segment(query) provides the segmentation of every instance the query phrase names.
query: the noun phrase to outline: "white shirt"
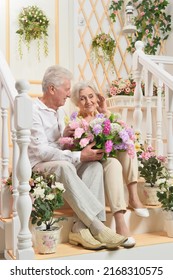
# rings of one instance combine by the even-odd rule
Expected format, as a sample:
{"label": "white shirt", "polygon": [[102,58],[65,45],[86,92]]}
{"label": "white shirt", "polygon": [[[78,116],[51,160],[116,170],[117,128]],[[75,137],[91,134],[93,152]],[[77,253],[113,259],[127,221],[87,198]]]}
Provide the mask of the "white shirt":
{"label": "white shirt", "polygon": [[65,111],[61,107],[56,111],[48,107],[42,102],[38,98],[33,101],[33,123],[31,131],[31,141],[28,148],[28,152],[31,165],[31,167],[35,166],[37,163],[44,162],[52,161],[65,160],[76,164],[80,162],[80,158],[81,152],[79,151],[76,152],[68,150],[62,150],[58,143],[58,139],[63,135],[63,131],[65,127],[64,119],[65,115]]}

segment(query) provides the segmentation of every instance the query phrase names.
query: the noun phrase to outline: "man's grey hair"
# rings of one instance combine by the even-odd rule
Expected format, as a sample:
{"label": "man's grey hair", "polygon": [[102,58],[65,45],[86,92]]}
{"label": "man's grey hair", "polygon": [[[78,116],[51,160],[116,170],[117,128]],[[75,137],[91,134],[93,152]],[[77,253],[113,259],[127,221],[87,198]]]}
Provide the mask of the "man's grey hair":
{"label": "man's grey hair", "polygon": [[68,70],[65,68],[58,65],[52,65],[54,66],[50,66],[46,71],[43,77],[42,83],[42,87],[43,93],[47,91],[48,87],[48,86],[53,85],[57,87],[61,86],[64,82],[66,80],[71,80],[72,78],[72,73]]}
{"label": "man's grey hair", "polygon": [[99,94],[97,89],[93,82],[89,81],[80,81],[78,82],[73,86],[71,94],[71,101],[77,106],[79,101],[80,93],[80,91],[86,89],[88,87],[92,89],[95,93],[97,95]]}

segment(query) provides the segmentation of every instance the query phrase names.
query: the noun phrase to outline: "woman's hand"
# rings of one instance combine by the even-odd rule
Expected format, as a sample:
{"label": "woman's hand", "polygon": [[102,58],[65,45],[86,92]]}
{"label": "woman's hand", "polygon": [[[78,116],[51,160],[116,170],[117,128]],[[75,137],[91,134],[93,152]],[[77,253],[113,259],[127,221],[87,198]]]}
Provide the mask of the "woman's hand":
{"label": "woman's hand", "polygon": [[98,97],[98,105],[97,110],[99,113],[103,113],[104,114],[109,115],[109,111],[107,110],[107,106],[105,97],[103,95],[99,94],[97,95]]}

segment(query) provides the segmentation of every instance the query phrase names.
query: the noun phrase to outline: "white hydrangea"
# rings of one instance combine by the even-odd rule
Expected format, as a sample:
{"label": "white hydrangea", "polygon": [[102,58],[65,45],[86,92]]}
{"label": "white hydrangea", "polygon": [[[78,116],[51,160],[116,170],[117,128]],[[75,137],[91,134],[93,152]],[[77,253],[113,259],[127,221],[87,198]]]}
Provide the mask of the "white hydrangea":
{"label": "white hydrangea", "polygon": [[35,188],[34,187],[34,192],[32,193],[33,197],[37,198],[41,197],[39,198],[44,198],[44,194],[45,190],[43,188],[39,187]]}
{"label": "white hydrangea", "polygon": [[53,200],[55,197],[55,195],[51,193],[47,195],[46,198],[48,200]]}
{"label": "white hydrangea", "polygon": [[63,192],[65,192],[65,189],[63,184],[59,182],[55,182],[55,185],[50,186],[55,189],[56,188]]}

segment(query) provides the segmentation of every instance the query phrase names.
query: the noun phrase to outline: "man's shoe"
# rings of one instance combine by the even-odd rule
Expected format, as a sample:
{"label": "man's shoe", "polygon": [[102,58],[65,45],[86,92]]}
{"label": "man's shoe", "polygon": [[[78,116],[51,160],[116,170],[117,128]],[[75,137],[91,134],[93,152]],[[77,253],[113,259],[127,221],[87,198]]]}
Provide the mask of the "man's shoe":
{"label": "man's shoe", "polygon": [[134,238],[132,237],[128,237],[128,239],[120,246],[126,248],[131,248],[135,246],[136,242]]}
{"label": "man's shoe", "polygon": [[81,232],[76,233],[70,232],[69,237],[69,243],[73,245],[80,245],[87,249],[93,250],[97,250],[105,248],[105,244],[103,244],[94,238],[89,230],[90,229],[83,229],[79,231]]}
{"label": "man's shoe", "polygon": [[118,234],[111,230],[110,228],[106,227],[97,235],[93,237],[99,241],[99,242],[104,243],[106,244],[106,248],[109,249],[114,249],[123,244],[128,238]]}

